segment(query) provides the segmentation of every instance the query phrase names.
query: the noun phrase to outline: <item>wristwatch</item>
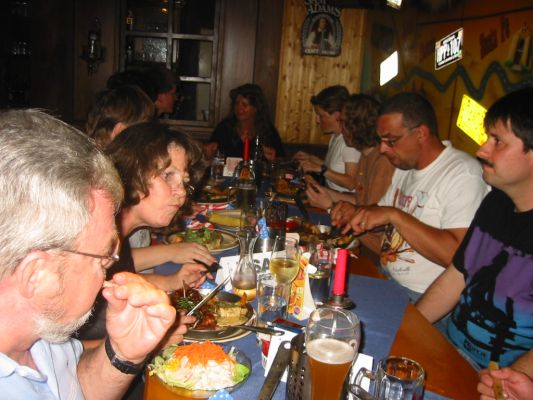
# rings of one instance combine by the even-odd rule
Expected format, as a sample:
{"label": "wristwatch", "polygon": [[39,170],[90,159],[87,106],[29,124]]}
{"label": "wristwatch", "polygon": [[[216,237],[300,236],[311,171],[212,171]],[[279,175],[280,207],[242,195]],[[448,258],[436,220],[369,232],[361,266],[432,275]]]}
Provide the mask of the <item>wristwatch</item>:
{"label": "wristwatch", "polygon": [[324,164],[322,164],[320,171],[320,176],[324,176],[324,175],[328,169],[328,167]]}
{"label": "wristwatch", "polygon": [[138,364],[131,363],[131,362],[120,359],[116,354],[114,350],[111,345],[109,337],[106,337],[105,342],[105,350],[108,357],[112,365],[122,373],[127,374],[135,375],[142,371],[146,361],[144,361]]}

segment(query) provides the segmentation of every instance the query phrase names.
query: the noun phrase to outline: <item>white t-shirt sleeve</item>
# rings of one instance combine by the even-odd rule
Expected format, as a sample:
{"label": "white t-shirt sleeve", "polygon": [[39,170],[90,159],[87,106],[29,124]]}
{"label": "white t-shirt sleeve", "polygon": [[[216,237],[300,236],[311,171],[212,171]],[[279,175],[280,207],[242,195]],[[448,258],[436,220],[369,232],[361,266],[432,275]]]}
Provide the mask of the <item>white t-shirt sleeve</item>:
{"label": "white t-shirt sleeve", "polygon": [[342,149],[342,158],[345,163],[358,163],[361,156],[360,152],[354,148],[346,146]]}

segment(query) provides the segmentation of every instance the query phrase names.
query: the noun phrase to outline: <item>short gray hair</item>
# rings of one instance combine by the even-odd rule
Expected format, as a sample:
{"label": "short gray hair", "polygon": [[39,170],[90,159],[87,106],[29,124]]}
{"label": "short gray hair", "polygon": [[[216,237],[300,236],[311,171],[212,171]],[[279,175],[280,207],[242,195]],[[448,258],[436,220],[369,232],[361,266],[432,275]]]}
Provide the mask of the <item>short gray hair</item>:
{"label": "short gray hair", "polygon": [[119,177],[110,160],[99,151],[92,140],[78,130],[39,110],[11,110],[0,113],[0,280],[11,274],[23,258],[33,250],[72,249],[78,237],[88,223],[93,205],[90,196],[91,190],[101,190],[113,203],[117,211],[122,200],[123,192]]}

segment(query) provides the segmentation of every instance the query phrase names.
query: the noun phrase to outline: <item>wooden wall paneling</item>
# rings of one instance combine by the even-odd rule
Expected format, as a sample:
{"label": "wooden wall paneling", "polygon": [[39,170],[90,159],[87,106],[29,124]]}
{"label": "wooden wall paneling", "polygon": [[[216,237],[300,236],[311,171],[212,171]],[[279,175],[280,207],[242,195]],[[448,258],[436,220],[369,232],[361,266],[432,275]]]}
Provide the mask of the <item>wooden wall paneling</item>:
{"label": "wooden wall paneling", "polygon": [[221,70],[221,80],[218,103],[219,107],[215,122],[218,122],[228,114],[230,109],[229,91],[234,88],[242,84],[252,82],[254,77],[254,67],[258,0],[226,0],[223,18],[223,58],[218,65]]}
{"label": "wooden wall paneling", "polygon": [[52,1],[42,2],[37,1],[31,2],[31,16],[32,20],[31,33],[31,106],[45,108],[58,117],[68,120],[72,119],[73,87],[73,33],[74,29],[73,18],[73,3],[68,0],[56,0]]}
{"label": "wooden wall paneling", "polygon": [[289,143],[300,143],[327,144],[330,136],[323,136],[316,125],[310,97],[326,87],[335,84],[345,85],[352,92],[358,92],[360,87],[361,73],[363,59],[363,35],[365,30],[366,10],[344,9],[341,13],[341,21],[343,29],[343,36],[341,53],[338,57],[306,56],[301,56],[301,30],[306,14],[306,10],[303,0],[287,0],[285,3],[282,32],[278,94],[276,110],[276,125],[283,140]]}
{"label": "wooden wall paneling", "polygon": [[279,70],[279,62],[281,42],[281,37],[283,10],[283,1],[259,0],[259,5],[257,23],[257,35],[256,39],[253,81],[263,89],[273,117],[277,98],[277,86]]}
{"label": "wooden wall paneling", "polygon": [[[117,46],[119,35],[118,27],[119,5],[119,0],[95,0],[91,1],[75,0],[74,5],[75,32],[74,37],[74,119],[82,121],[86,119],[86,114],[97,93],[105,88],[108,77],[118,70],[118,58],[119,50]],[[89,75],[86,62],[80,58],[83,46],[87,44],[88,38],[88,32],[93,26],[95,18],[99,18],[101,25],[101,43],[105,50],[105,58],[94,74]]]}

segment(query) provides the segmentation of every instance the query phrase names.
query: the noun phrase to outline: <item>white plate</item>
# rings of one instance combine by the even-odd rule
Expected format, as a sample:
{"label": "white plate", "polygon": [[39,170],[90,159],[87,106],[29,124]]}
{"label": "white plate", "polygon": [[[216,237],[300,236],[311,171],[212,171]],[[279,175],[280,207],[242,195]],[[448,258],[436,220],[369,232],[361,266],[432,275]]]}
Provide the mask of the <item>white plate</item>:
{"label": "white plate", "polygon": [[[219,229],[214,229],[221,234],[222,238],[221,244],[218,248],[210,250],[211,254],[217,254],[235,248],[239,246],[239,242],[237,237],[235,234]],[[180,233],[175,233],[164,237],[163,242],[169,244],[174,243],[172,238]]]}

